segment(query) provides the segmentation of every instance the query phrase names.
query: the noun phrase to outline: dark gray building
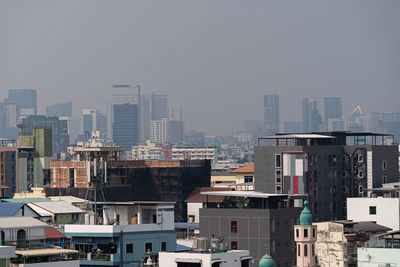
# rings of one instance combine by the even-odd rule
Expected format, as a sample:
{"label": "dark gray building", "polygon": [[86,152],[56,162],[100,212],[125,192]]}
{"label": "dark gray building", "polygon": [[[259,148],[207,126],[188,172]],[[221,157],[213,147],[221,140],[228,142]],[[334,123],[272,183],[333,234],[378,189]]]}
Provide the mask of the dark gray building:
{"label": "dark gray building", "polygon": [[113,140],[115,144],[124,148],[130,152],[132,146],[137,145],[139,137],[139,123],[138,116],[139,118],[138,109],[138,105],[132,104],[124,104],[118,105],[113,105],[114,110],[113,111],[114,116],[113,127]]}
{"label": "dark gray building", "polygon": [[206,208],[200,209],[200,235],[203,237],[224,237],[223,242],[230,249],[249,250],[251,255],[255,261],[255,266],[258,266],[259,261],[265,253],[266,246],[269,253],[275,261],[277,266],[295,266],[295,260],[294,225],[298,223],[301,208],[294,205],[296,200],[285,195],[267,194],[244,191],[227,191],[223,192],[206,192],[203,194],[212,195],[224,195],[226,200],[222,203],[211,207],[211,203],[206,203]]}
{"label": "dark gray building", "polygon": [[14,193],[16,192],[17,178],[17,159],[18,147],[8,147],[0,146],[0,197],[5,198],[12,198]]}
{"label": "dark gray building", "polygon": [[324,97],[324,120],[325,122],[329,120],[327,119],[342,119],[342,101],[340,97]]}
{"label": "dark gray building", "polygon": [[69,140],[68,121],[64,120],[61,120],[57,117],[49,117],[42,115],[32,115],[22,119],[22,124],[26,126],[26,129],[23,131],[31,134],[33,128],[52,128],[52,147],[53,155],[57,155],[59,153],[66,152],[69,144]]}
{"label": "dark gray building", "polygon": [[163,118],[169,118],[168,97],[168,95],[166,91],[161,91],[157,92],[153,92],[152,95],[151,111],[152,109],[151,116],[152,120],[160,120]]}
{"label": "dark gray building", "polygon": [[71,117],[72,115],[72,102],[66,102],[64,103],[56,103],[49,105],[51,106],[46,106],[46,115],[49,116],[64,116]]}
{"label": "dark gray building", "polygon": [[273,139],[273,145],[263,146],[263,138],[259,139],[259,145],[255,147],[255,182],[255,191],[270,193],[287,193],[291,195],[308,195],[313,216],[316,221],[345,219],[346,213],[346,197],[368,196],[368,190],[380,186],[384,183],[398,182],[398,147],[394,145],[385,145],[385,139],[394,137],[383,134],[338,132],[315,132],[310,134],[279,134],[266,139]]}

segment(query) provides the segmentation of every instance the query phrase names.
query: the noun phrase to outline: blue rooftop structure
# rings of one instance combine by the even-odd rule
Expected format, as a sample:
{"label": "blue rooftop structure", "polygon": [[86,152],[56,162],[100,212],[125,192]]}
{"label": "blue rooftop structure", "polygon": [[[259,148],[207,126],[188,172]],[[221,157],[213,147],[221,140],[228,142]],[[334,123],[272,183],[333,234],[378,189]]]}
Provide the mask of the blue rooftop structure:
{"label": "blue rooftop structure", "polygon": [[[0,202],[0,217],[8,217],[17,215],[18,216],[18,211],[20,211],[24,205],[24,203],[14,203]],[[19,216],[23,216],[22,214]]]}

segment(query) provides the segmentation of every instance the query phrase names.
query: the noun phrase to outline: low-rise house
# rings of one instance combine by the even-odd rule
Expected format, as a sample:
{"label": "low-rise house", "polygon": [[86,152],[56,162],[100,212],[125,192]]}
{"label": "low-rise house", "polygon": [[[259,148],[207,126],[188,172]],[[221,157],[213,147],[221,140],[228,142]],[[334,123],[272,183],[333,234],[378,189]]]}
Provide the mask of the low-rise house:
{"label": "low-rise house", "polygon": [[223,188],[224,187],[228,188],[229,187],[234,187],[236,183],[236,175],[232,173],[224,172],[212,172],[211,175],[210,186],[213,187]]}
{"label": "low-rise house", "polygon": [[[112,266],[141,266],[149,256],[157,263],[159,251],[176,251],[176,233],[174,227],[174,209],[173,205],[157,204],[152,204],[155,209],[150,209],[142,208],[143,202],[135,215],[127,212],[126,215],[132,214],[125,219],[120,215],[120,222],[134,222],[130,224],[118,225],[64,225],[64,234],[72,238],[71,246],[80,252],[81,266],[103,265]],[[110,204],[107,208],[113,218],[112,208]],[[109,223],[116,223],[115,219],[110,219]],[[122,214],[118,210],[116,214]]]}
{"label": "low-rise house", "polygon": [[83,211],[76,207],[63,201],[52,201],[48,202],[36,202],[28,203],[27,205],[36,212],[41,215],[42,218],[50,218],[49,223],[60,225],[61,224],[72,224],[79,223],[82,215],[83,217]]}
{"label": "low-rise house", "polygon": [[27,216],[36,217],[37,215],[31,208],[24,203],[16,203],[0,202],[0,217],[20,216]]}
{"label": "low-rise house", "polygon": [[85,199],[80,198],[72,196],[50,196],[49,199],[53,201],[63,201],[76,207],[80,209],[84,209],[86,208]]}
{"label": "low-rise house", "polygon": [[21,217],[15,216],[13,217],[0,217],[0,223],[1,235],[5,245],[8,246],[15,246],[15,251],[16,257],[11,260],[11,266],[16,267],[31,266],[38,267],[52,266],[61,267],[66,266],[79,267],[79,261],[75,259],[79,251],[64,249],[57,246],[52,246],[51,244],[47,244],[42,240],[46,240],[46,229],[50,227],[49,225],[31,217]]}
{"label": "low-rise house", "polygon": [[254,190],[254,163],[252,163],[230,171],[230,173],[235,174],[236,178],[236,184],[235,189],[238,190]]}

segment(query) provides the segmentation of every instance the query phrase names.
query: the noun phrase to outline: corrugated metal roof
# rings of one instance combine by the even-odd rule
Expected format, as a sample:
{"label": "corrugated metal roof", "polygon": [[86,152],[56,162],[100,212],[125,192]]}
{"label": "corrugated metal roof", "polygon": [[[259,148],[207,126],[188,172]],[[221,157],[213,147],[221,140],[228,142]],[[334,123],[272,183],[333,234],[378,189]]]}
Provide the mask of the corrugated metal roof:
{"label": "corrugated metal roof", "polygon": [[45,228],[49,227],[47,224],[40,221],[32,217],[24,216],[14,216],[12,217],[0,217],[0,229],[14,229],[19,228],[23,229],[30,228]]}
{"label": "corrugated metal roof", "polygon": [[27,207],[28,206],[38,214],[39,216],[44,217],[51,217],[52,215],[51,213],[44,209],[38,206],[33,204],[34,203],[27,203]]}
{"label": "corrugated metal roof", "polygon": [[14,216],[17,212],[24,204],[25,203],[14,203],[0,202],[0,217],[5,217]]}
{"label": "corrugated metal roof", "polygon": [[66,202],[62,201],[53,201],[51,202],[38,202],[30,203],[37,206],[51,213],[56,214],[78,213],[80,213],[84,212],[80,209]]}
{"label": "corrugated metal roof", "polygon": [[48,198],[52,199],[50,200],[57,201],[64,201],[68,203],[78,203],[85,202],[85,199],[80,198],[72,196],[52,196]]}
{"label": "corrugated metal roof", "polygon": [[4,202],[17,203],[21,203],[38,202],[51,202],[51,200],[44,198],[21,198],[17,199],[3,199],[0,201]]}

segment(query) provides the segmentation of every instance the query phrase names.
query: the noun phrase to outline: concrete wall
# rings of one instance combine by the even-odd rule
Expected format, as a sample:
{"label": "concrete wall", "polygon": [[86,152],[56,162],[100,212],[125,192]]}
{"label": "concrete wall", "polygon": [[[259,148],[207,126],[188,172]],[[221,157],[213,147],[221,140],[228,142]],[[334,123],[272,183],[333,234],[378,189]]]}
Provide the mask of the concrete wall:
{"label": "concrete wall", "polygon": [[357,248],[358,258],[358,267],[396,267],[400,266],[400,249],[396,248]]}
{"label": "concrete wall", "polygon": [[342,267],[346,267],[345,256],[345,244],[346,240],[344,234],[343,225],[335,223],[327,222],[322,222],[320,223],[315,223],[312,225],[317,225],[317,240],[315,244],[315,250],[317,258],[317,261],[320,267],[329,267],[333,266]]}
{"label": "concrete wall", "polygon": [[203,207],[203,203],[187,203],[187,212],[188,216],[187,220],[189,223],[189,216],[193,215],[195,217],[194,222],[199,222],[199,210]]}
{"label": "concrete wall", "polygon": [[[387,198],[380,197],[376,198],[347,198],[347,219],[355,221],[376,221],[376,223],[393,229],[394,230],[400,230],[400,202],[399,198]],[[369,209],[370,205],[376,207],[376,215],[370,214]]]}

